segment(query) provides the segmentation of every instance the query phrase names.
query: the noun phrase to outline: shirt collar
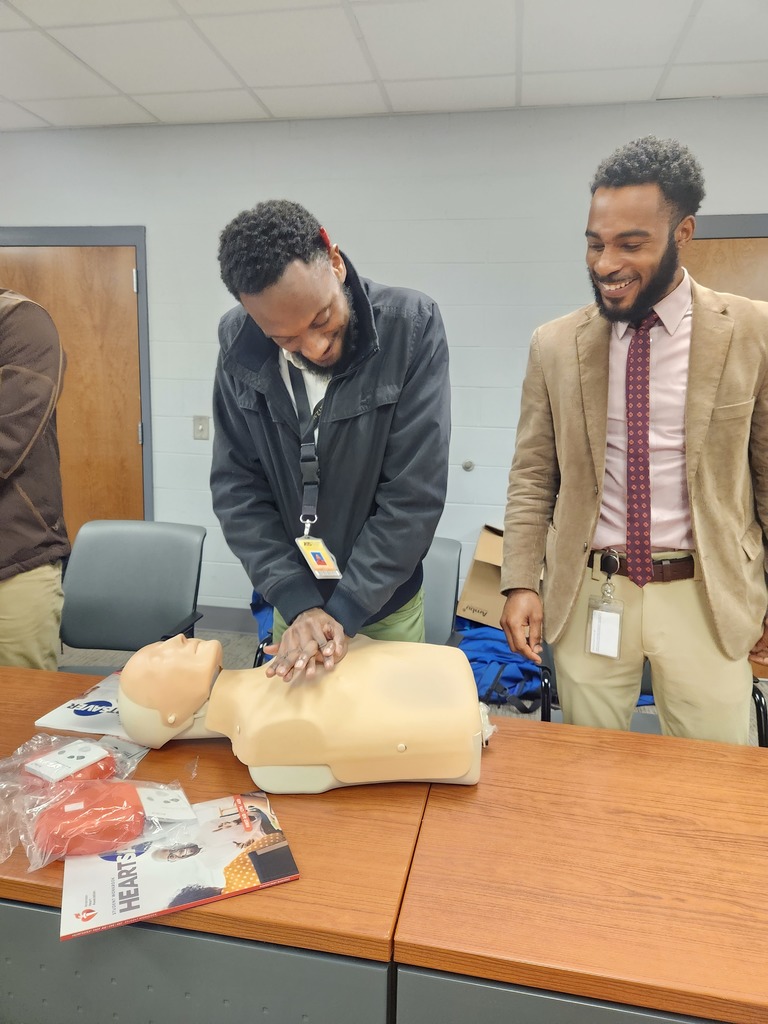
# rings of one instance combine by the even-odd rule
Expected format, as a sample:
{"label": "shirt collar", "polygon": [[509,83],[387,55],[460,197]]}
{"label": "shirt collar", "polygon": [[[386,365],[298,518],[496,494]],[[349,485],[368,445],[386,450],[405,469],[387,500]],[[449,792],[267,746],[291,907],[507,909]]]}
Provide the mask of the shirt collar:
{"label": "shirt collar", "polygon": [[[683,277],[680,283],[676,288],[652,307],[659,317],[668,334],[672,336],[679,328],[684,316],[691,310],[692,298],[691,282],[687,269],[683,268]],[[628,322],[616,321],[615,326],[617,338],[623,338],[631,326]]]}

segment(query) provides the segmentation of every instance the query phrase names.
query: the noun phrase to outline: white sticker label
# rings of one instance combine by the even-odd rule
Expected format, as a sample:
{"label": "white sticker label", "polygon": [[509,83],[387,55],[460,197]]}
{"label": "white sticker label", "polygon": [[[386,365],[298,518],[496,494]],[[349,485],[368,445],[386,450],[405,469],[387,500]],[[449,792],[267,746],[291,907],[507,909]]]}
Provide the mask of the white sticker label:
{"label": "white sticker label", "polygon": [[196,821],[196,815],[189,802],[180,790],[163,787],[138,786],[136,786],[146,817],[168,822],[187,821]]}
{"label": "white sticker label", "polygon": [[109,751],[103,747],[93,742],[79,740],[67,744],[60,748],[29,762],[25,766],[26,771],[48,781],[58,781],[109,756]]}

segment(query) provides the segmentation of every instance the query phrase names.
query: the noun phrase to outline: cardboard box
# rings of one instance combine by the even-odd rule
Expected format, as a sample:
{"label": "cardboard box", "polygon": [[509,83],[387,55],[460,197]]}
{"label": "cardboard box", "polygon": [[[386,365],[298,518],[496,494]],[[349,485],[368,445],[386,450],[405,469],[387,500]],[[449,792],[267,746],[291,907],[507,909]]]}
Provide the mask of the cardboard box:
{"label": "cardboard box", "polygon": [[487,524],[481,530],[476,546],[474,556],[460,596],[457,608],[457,615],[499,629],[499,621],[506,598],[500,593],[500,570],[502,562],[503,540],[503,529]]}

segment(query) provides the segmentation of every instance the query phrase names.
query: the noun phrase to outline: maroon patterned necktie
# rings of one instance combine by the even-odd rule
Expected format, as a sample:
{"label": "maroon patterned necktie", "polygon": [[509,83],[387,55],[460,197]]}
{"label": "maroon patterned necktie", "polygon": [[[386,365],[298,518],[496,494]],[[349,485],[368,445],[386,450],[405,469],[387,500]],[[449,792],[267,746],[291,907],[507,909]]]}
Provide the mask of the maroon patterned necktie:
{"label": "maroon patterned necktie", "polygon": [[653,566],[651,552],[651,511],[649,442],[650,410],[650,329],[661,321],[656,312],[651,312],[636,327],[629,343],[626,370],[627,467],[627,512],[626,535],[627,576],[640,587],[653,580]]}

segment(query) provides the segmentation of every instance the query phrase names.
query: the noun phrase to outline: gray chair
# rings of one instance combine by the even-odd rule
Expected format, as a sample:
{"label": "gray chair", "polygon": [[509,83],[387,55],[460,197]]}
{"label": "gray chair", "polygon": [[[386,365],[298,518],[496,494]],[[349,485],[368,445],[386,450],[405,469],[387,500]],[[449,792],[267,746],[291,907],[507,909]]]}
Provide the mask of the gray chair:
{"label": "gray chair", "polygon": [[454,636],[454,627],[458,590],[460,568],[461,542],[450,538],[435,537],[423,562],[424,582],[424,603],[425,639],[427,643],[442,645],[449,643]]}
{"label": "gray chair", "polygon": [[[425,637],[427,643],[442,645],[450,643],[454,638],[454,623],[458,593],[461,547],[460,542],[451,538],[435,537],[423,561],[423,570]],[[264,647],[272,643],[271,633],[259,643],[254,662],[256,668],[264,661]]]}
{"label": "gray chair", "polygon": [[[544,663],[542,667],[542,721],[562,721],[562,714],[554,706],[557,702],[556,683],[553,658],[549,647],[545,644],[543,653]],[[757,680],[753,678],[752,696],[755,707],[758,745],[762,747],[768,747],[768,704]],[[636,712],[631,716],[630,731],[649,734],[661,734],[660,722],[657,714]],[[653,694],[650,663],[645,661],[641,683],[641,693],[649,695]]]}
{"label": "gray chair", "polygon": [[[85,523],[79,531],[66,567],[63,583],[64,597],[60,636],[66,646],[82,649],[134,651],[148,644],[177,634],[194,635],[194,625],[203,615],[196,610],[205,531],[203,527],[172,523],[126,520],[97,520]],[[59,671],[106,675],[115,670],[113,665],[69,665]]]}

